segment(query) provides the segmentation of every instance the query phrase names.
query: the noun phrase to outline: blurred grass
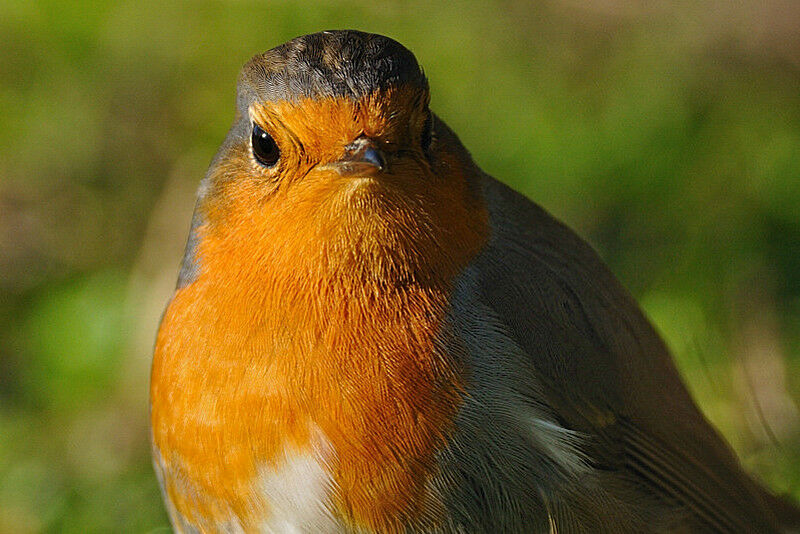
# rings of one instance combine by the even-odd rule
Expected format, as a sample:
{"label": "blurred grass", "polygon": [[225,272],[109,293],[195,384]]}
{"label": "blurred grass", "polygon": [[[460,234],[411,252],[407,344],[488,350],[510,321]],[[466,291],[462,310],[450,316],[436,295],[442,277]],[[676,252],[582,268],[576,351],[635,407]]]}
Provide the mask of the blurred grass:
{"label": "blurred grass", "polygon": [[588,238],[638,299],[674,349],[676,360],[698,402],[739,452],[745,465],[776,490],[800,496],[800,184],[800,6],[788,0],[641,3],[615,0],[586,4],[554,0],[531,7],[527,2],[273,2],[6,2],[0,3],[0,532],[152,532],[168,525],[148,459],[146,390],[150,352],[158,318],[173,286],[193,202],[193,190],[232,119],[235,80],[240,66],[251,56],[302,33],[348,27],[393,35],[416,53],[431,79],[434,109],[457,131],[482,167],[536,200]]}

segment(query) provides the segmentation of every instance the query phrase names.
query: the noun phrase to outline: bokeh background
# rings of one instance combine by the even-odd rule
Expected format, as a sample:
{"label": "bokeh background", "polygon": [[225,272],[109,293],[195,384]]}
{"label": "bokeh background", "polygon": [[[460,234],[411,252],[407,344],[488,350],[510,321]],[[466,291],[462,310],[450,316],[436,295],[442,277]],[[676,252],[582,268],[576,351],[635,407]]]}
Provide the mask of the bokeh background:
{"label": "bokeh background", "polygon": [[147,387],[152,344],[160,314],[173,288],[193,206],[195,188],[232,119],[235,83],[239,68],[249,57],[302,33],[348,27],[388,34],[414,50],[430,77],[434,108],[459,134],[482,167],[539,202],[590,241],[641,304],[671,345],[683,376],[707,416],[724,432],[748,468],[776,491],[800,495],[800,3],[793,0],[679,1],[580,0],[415,2],[172,2],[144,0],[105,3],[1,0],[0,5],[0,532],[167,532],[168,524],[149,462]]}

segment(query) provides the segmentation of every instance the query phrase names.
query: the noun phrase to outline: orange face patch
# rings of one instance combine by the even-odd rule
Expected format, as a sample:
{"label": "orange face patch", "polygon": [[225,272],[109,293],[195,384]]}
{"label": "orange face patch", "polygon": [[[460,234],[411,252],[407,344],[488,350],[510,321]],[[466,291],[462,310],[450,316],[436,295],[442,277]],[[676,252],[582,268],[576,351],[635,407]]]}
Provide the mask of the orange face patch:
{"label": "orange face patch", "polygon": [[[272,171],[258,168],[246,146],[233,146],[212,171],[211,192],[199,208],[204,215],[197,251],[202,266],[195,281],[177,292],[163,319],[154,356],[151,396],[154,443],[167,467],[166,491],[175,508],[191,522],[258,521],[269,514],[269,503],[261,502],[252,484],[260,468],[277,465],[284,452],[311,448],[312,429],[319,429],[331,445],[336,514],[343,521],[368,528],[396,531],[432,503],[424,488],[434,466],[434,454],[444,445],[460,402],[464,371],[443,351],[447,334],[443,327],[452,280],[486,242],[487,214],[481,202],[470,192],[456,157],[438,153],[449,173],[440,177],[417,146],[423,117],[417,93],[394,95],[377,94],[362,100],[334,99],[251,109],[252,118],[273,135],[281,150],[281,160]],[[341,158],[346,145],[362,134],[378,141],[387,155],[388,171],[368,180],[341,176],[324,166]]]}

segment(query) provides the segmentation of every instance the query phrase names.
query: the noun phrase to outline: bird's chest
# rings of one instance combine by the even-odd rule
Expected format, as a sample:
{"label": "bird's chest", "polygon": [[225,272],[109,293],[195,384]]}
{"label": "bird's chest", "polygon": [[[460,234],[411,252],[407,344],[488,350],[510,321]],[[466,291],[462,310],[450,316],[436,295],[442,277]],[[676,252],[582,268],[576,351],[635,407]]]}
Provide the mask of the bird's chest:
{"label": "bird's chest", "polygon": [[438,327],[424,310],[404,316],[381,305],[340,310],[326,321],[299,329],[286,318],[272,320],[241,308],[226,315],[199,311],[190,285],[179,292],[167,310],[159,335],[154,360],[151,393],[153,436],[156,463],[167,501],[171,502],[173,522],[205,530],[287,530],[291,527],[313,532],[400,527],[400,522],[431,506],[428,484],[438,450],[443,446],[458,404],[458,376],[434,343]]}
{"label": "bird's chest", "polygon": [[315,421],[315,410],[309,408],[328,402],[307,394],[309,384],[302,384],[302,377],[291,381],[279,361],[274,366],[258,360],[263,357],[256,348],[261,342],[251,338],[251,343],[238,343],[239,361],[213,356],[222,352],[223,343],[210,342],[205,349],[157,355],[167,360],[159,375],[154,374],[152,412],[156,466],[174,521],[207,531],[291,531],[291,527],[315,526],[310,531],[328,532],[335,523],[330,512],[333,473],[330,466],[336,452]]}
{"label": "bird's chest", "polygon": [[253,456],[253,469],[243,477],[208,464],[204,470],[222,486],[209,486],[191,477],[191,468],[173,455],[170,460],[165,459],[158,449],[154,450],[155,465],[173,523],[179,531],[192,532],[200,531],[219,532],[344,532],[348,530],[334,512],[333,474],[330,468],[331,449],[322,436],[317,434],[315,442],[308,447],[293,449],[287,446],[279,458],[269,460]]}

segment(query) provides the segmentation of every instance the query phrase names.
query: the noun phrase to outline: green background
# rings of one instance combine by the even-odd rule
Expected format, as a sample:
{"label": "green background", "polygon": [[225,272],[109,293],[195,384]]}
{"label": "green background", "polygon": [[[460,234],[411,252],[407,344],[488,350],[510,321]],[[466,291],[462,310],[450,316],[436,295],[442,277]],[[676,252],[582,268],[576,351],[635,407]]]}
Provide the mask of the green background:
{"label": "green background", "polygon": [[146,0],[113,3],[0,1],[0,532],[164,532],[169,528],[149,461],[147,407],[148,368],[157,321],[174,285],[197,184],[232,119],[237,70],[251,56],[299,34],[334,28],[355,28],[391,35],[414,51],[430,77],[434,109],[455,129],[481,167],[539,202],[590,241],[642,305],[673,348],[678,366],[703,410],[731,441],[747,467],[776,490],[800,496],[800,97],[800,4],[787,0],[678,2],[580,1],[518,2],[246,2],[176,3]]}

